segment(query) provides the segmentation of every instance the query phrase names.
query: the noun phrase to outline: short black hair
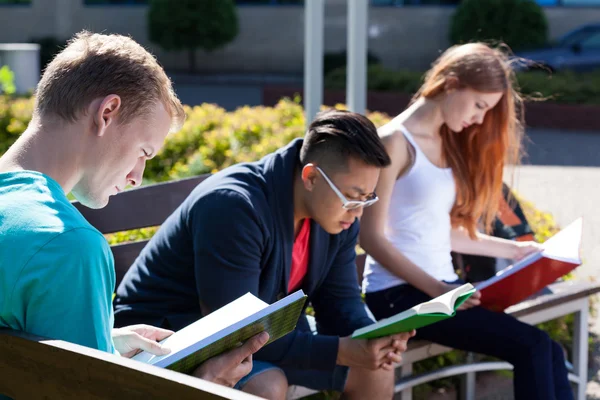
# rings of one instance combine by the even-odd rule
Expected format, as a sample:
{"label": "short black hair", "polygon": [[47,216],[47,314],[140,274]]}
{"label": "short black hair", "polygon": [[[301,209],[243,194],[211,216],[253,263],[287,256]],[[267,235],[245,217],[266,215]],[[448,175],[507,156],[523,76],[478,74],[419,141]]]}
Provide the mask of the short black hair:
{"label": "short black hair", "polygon": [[344,110],[331,109],[319,113],[310,125],[305,135],[302,147],[300,151],[300,162],[302,166],[312,163],[333,168],[346,168],[348,159],[355,158],[370,166],[381,168],[389,166],[391,161],[373,123],[364,115]]}

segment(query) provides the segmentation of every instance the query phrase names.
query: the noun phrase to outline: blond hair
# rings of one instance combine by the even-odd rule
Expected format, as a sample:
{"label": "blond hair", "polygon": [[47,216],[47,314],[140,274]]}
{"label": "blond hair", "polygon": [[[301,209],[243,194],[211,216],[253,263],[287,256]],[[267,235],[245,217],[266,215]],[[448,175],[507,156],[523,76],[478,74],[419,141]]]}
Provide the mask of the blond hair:
{"label": "blond hair", "polygon": [[185,118],[185,112],[181,103],[175,94],[170,80],[153,55],[131,38],[116,34],[106,35],[82,31],[74,36],[65,47],[46,68],[36,89],[35,114],[41,117],[54,115],[72,123],[85,113],[91,102],[95,99],[115,94],[121,97],[122,102],[118,122],[125,125],[134,118],[147,116],[158,102],[162,103],[172,119],[171,131],[179,130]]}

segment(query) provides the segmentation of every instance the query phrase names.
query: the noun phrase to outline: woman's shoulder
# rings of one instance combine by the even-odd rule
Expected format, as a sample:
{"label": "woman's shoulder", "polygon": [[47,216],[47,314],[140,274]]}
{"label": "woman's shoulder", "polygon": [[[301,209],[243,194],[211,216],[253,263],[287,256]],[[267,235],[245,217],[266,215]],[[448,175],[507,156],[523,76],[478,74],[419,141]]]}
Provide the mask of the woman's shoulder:
{"label": "woman's shoulder", "polygon": [[384,125],[378,129],[379,136],[381,139],[390,157],[401,156],[408,153],[407,145],[408,141],[402,130],[401,124],[392,120],[388,124]]}

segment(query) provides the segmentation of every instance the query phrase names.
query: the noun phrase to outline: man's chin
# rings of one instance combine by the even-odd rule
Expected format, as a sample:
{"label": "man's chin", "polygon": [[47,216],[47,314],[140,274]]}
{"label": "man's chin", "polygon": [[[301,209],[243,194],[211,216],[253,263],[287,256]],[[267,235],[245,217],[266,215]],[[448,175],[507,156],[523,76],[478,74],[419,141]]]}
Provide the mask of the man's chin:
{"label": "man's chin", "polygon": [[340,234],[344,229],[341,227],[338,227],[334,228],[330,228],[324,229],[328,234],[335,235]]}
{"label": "man's chin", "polygon": [[106,207],[109,202],[109,198],[108,197],[101,199],[91,199],[87,198],[83,199],[80,199],[76,197],[76,198],[80,203],[88,208],[93,209],[100,209]]}

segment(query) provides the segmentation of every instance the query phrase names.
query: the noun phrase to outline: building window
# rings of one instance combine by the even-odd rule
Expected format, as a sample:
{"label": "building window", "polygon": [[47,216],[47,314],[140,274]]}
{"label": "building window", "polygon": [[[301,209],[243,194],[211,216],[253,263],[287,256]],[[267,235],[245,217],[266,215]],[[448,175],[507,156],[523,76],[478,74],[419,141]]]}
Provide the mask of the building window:
{"label": "building window", "polygon": [[32,0],[0,0],[0,5],[31,5]]}
{"label": "building window", "polygon": [[[235,3],[239,5],[303,5],[305,0],[235,0]],[[89,5],[144,5],[148,4],[149,0],[84,0],[84,4]],[[0,0],[0,4],[4,1],[8,1],[10,3],[11,1],[20,2],[18,1],[27,2],[31,2],[31,0]]]}
{"label": "building window", "polygon": [[235,0],[235,3],[239,5],[303,5],[305,0]]}
{"label": "building window", "polygon": [[89,5],[144,5],[148,4],[149,0],[84,0],[84,4]]}
{"label": "building window", "polygon": [[600,6],[600,0],[536,0],[537,3],[542,6],[594,6],[592,7]]}
{"label": "building window", "polygon": [[[410,6],[427,5],[431,6],[440,5],[440,6],[457,5],[462,1],[460,0],[371,0],[371,4],[375,6]],[[600,0],[535,0],[538,5],[545,6],[596,6],[600,6]]]}
{"label": "building window", "polygon": [[454,6],[459,4],[461,0],[371,0],[371,4],[375,6]]}
{"label": "building window", "polygon": [[600,0],[558,0],[560,4],[560,5],[569,6],[600,6]]}

